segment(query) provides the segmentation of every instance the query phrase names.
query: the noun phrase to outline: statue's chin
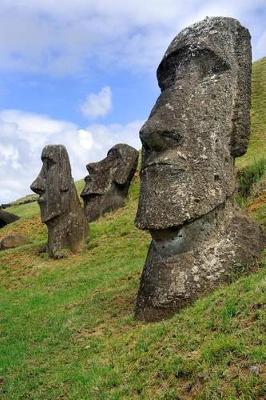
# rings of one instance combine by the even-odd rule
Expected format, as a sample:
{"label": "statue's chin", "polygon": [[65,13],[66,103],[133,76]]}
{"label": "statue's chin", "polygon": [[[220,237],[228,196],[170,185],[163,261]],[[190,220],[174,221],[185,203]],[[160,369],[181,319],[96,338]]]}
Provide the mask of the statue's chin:
{"label": "statue's chin", "polygon": [[57,212],[51,213],[49,213],[49,214],[45,212],[41,211],[41,219],[43,223],[47,223],[57,217],[61,215],[62,214]]}

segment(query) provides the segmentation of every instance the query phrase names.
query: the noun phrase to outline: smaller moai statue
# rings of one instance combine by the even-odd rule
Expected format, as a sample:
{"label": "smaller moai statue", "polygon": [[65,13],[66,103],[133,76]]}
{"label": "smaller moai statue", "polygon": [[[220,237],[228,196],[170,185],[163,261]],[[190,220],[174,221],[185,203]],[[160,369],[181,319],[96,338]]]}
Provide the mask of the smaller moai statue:
{"label": "smaller moai statue", "polygon": [[91,163],[86,166],[89,174],[85,179],[85,187],[81,194],[84,202],[84,206],[85,214],[89,222],[95,220],[105,213],[123,206],[126,197],[128,193],[129,187],[136,170],[138,161],[138,151],[132,147],[126,144],[117,144],[110,149],[107,154],[107,157],[100,161],[95,163]]}
{"label": "smaller moai statue", "polygon": [[69,248],[73,253],[77,253],[83,248],[85,239],[88,233],[88,225],[81,206],[73,179],[71,173],[71,166],[66,148],[62,145],[46,145],[43,150],[41,157],[43,165],[39,174],[35,181],[31,185],[31,190],[39,195],[38,201],[40,208],[42,222],[46,224],[48,229],[48,241],[47,250],[50,257],[55,258],[59,258],[63,256],[65,248]]}

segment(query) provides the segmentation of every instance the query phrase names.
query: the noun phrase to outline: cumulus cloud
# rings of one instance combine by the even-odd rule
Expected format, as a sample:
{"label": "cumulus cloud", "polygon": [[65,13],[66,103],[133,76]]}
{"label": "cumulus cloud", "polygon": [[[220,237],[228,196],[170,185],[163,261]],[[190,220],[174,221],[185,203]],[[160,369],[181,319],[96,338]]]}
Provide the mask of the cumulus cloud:
{"label": "cumulus cloud", "polygon": [[20,166],[19,162],[18,161],[18,156],[19,156],[17,148],[14,145],[10,144],[5,144],[7,145],[0,144],[0,167],[2,167],[7,164],[12,165],[10,166],[14,169],[18,169]]}
{"label": "cumulus cloud", "polygon": [[124,125],[118,124],[111,124],[107,125],[99,124],[91,124],[85,128],[81,128],[71,122],[53,119],[48,116],[25,112],[18,110],[2,110],[0,113],[0,128],[1,134],[0,157],[0,174],[1,188],[0,203],[16,199],[21,196],[30,192],[29,186],[38,173],[41,166],[41,162],[40,157],[42,149],[46,144],[64,144],[68,150],[72,167],[72,172],[75,179],[83,178],[86,174],[86,164],[90,162],[96,161],[104,157],[111,146],[120,142],[129,144],[137,148],[141,148],[138,136],[138,132],[143,121],[134,121]]}
{"label": "cumulus cloud", "polygon": [[94,118],[98,117],[102,117],[108,114],[110,111],[112,107],[112,94],[111,89],[108,85],[107,87],[103,87],[97,94],[89,94],[86,98],[84,102],[81,106],[80,109],[83,115],[87,117],[91,117]]}
{"label": "cumulus cloud", "polygon": [[[1,0],[0,27],[0,71],[15,72],[30,74],[73,75],[79,74],[83,77],[100,68],[107,71],[121,68],[144,72],[154,71],[170,41],[180,29],[206,16],[220,15],[236,17],[252,31],[255,58],[265,55],[266,34],[265,29],[265,0],[225,0],[219,2],[212,0],[187,0],[185,4],[175,0],[96,0],[67,0],[63,2],[51,0]],[[40,156],[43,145],[50,143],[63,143],[68,148],[75,178],[83,177],[86,173],[85,166],[89,161],[95,161],[104,156],[109,147],[118,142],[125,142],[139,148],[138,131],[142,121],[134,121],[127,124],[91,124],[86,127],[81,127],[69,121],[56,120],[44,115],[29,113],[18,110],[0,110],[0,129],[1,135],[0,156],[1,202],[16,198],[25,193],[40,167]],[[81,106],[81,112],[90,119],[106,115],[112,107],[112,93],[110,87],[105,87],[97,94],[89,94]]]}
{"label": "cumulus cloud", "polygon": [[74,74],[80,71],[89,71],[92,65],[104,68],[112,66],[139,69],[143,71],[154,70],[171,38],[182,28],[189,23],[207,16],[217,15],[232,16],[238,18],[251,29],[254,42],[255,57],[262,55],[256,45],[264,36],[265,16],[265,0],[225,0],[219,3],[212,0],[187,0],[184,8],[184,3],[173,0],[118,0],[114,1],[106,0],[95,1],[91,0],[65,0],[63,5],[61,1],[41,0],[2,0],[0,18],[0,68],[6,70],[22,70],[26,72],[43,72],[53,74]]}

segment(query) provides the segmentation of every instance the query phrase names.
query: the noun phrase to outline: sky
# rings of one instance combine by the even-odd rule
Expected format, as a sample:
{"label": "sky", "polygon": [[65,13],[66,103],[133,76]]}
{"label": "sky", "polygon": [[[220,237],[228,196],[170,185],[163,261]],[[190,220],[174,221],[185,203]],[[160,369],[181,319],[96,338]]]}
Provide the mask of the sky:
{"label": "sky", "polygon": [[147,118],[159,92],[156,77],[156,69],[169,43],[181,29],[208,16],[228,16],[235,17],[250,30],[252,37],[253,60],[266,56],[266,0],[188,0],[184,1],[172,0],[0,0],[0,193],[0,204],[14,200],[30,192],[29,187],[41,168],[41,150],[47,144],[65,144],[69,154],[74,178],[80,179],[86,176],[86,164],[104,158],[109,148],[118,143],[127,143],[137,148],[141,147],[138,135],[139,128]]}

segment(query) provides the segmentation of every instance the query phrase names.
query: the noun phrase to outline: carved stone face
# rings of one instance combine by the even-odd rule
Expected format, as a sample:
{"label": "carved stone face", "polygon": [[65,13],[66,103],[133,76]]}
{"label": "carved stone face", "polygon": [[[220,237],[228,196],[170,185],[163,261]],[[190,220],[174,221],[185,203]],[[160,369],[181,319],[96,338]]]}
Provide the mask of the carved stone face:
{"label": "carved stone face", "polygon": [[121,207],[127,194],[129,185],[137,167],[138,153],[133,147],[125,144],[117,144],[110,149],[107,154],[107,157],[100,161],[95,163],[91,163],[86,166],[89,174],[85,179],[85,187],[81,194],[84,202],[85,213],[89,221],[95,219],[100,215],[102,215],[105,211]]}
{"label": "carved stone face", "polygon": [[107,152],[107,157],[102,160],[98,162],[88,164],[87,167],[89,174],[85,179],[86,184],[84,189],[81,195],[83,198],[89,194],[103,194],[107,192],[111,187],[118,169],[121,163],[121,156],[116,148],[112,148]]}
{"label": "carved stone face", "polygon": [[87,167],[89,174],[85,179],[86,183],[85,187],[81,195],[83,197],[90,194],[104,194],[108,192],[114,183],[121,185],[125,184],[129,178],[131,172],[134,168],[138,155],[137,151],[129,145],[123,144],[117,144],[110,149],[107,154],[107,157],[98,162],[88,164]]}
{"label": "carved stone face", "polygon": [[67,152],[64,146],[60,145],[49,145],[44,147],[41,158],[43,163],[42,168],[38,176],[31,186],[31,190],[39,195],[38,204],[39,202],[41,213],[41,219],[45,223],[68,211],[70,203],[69,194],[72,181],[70,164]]}
{"label": "carved stone face", "polygon": [[182,31],[171,43],[157,70],[158,81],[162,92],[140,132],[142,146],[141,191],[136,223],[139,228],[152,230],[174,228],[201,216],[211,211],[224,202],[226,198],[232,194],[235,188],[234,175],[234,158],[246,151],[249,134],[249,101],[250,87],[249,83],[250,65],[250,57],[249,32],[236,21],[228,18],[211,18]]}
{"label": "carved stone face", "polygon": [[89,174],[85,179],[86,184],[84,189],[81,194],[83,198],[91,194],[97,194],[102,195],[108,192],[112,188],[113,184],[124,185],[126,184],[128,180],[132,178],[132,171],[135,171],[138,153],[134,148],[125,144],[117,144],[110,149],[107,154],[107,157],[98,162],[88,164],[87,167]]}

